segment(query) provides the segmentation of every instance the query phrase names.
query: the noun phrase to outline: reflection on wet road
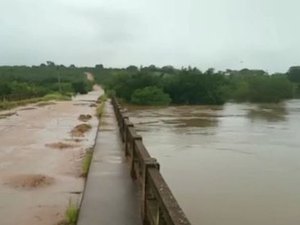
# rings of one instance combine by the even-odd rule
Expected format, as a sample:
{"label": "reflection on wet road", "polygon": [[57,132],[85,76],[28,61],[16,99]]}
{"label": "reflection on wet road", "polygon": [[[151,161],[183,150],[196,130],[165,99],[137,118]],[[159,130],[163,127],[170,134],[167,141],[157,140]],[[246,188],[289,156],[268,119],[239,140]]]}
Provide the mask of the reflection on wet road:
{"label": "reflection on wet road", "polygon": [[202,106],[143,107],[127,106],[129,115],[143,138],[150,153],[160,161],[163,174],[181,205],[193,224],[216,225],[300,225],[299,211],[300,207],[300,141],[299,137],[300,127],[300,100],[293,100],[282,104],[274,105],[239,104],[229,103],[222,107]]}

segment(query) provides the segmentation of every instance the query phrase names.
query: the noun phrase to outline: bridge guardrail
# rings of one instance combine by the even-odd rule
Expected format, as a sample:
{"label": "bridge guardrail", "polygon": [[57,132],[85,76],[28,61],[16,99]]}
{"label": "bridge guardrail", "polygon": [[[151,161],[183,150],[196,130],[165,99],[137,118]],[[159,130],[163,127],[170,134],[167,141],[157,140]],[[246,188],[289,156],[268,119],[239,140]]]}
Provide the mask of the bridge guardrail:
{"label": "bridge guardrail", "polygon": [[124,151],[130,165],[130,172],[132,179],[136,180],[141,192],[141,212],[144,225],[191,225],[189,221],[173,195],[171,191],[159,170],[160,166],[156,159],[151,157],[151,156],[144,145],[141,136],[137,134],[133,124],[129,120],[128,116],[126,116],[116,98],[112,97],[112,103],[119,127],[122,140],[124,143]]}

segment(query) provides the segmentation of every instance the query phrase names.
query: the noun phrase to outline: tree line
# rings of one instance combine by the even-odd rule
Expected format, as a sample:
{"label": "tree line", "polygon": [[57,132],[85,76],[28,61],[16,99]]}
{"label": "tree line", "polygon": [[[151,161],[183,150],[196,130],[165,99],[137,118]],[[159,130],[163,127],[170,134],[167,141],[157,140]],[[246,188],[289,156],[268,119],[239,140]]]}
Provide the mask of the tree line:
{"label": "tree line", "polygon": [[177,69],[172,66],[159,67],[152,65],[145,67],[137,67],[132,65],[125,68],[106,68],[100,64],[93,67],[82,67],[57,65],[53,62],[49,61],[47,63],[36,66],[0,66],[0,99],[13,100],[16,98],[25,98],[40,97],[50,93],[57,92],[64,94],[77,93],[86,93],[92,89],[92,83],[86,79],[84,72],[92,72],[95,76],[96,82],[101,84],[109,94],[115,95],[127,102],[136,104],[147,105],[190,104],[211,104],[216,105],[223,104],[229,101],[244,102],[278,102],[296,97],[300,97],[300,66],[293,66],[285,73],[281,73],[269,74],[262,70],[252,70],[248,69],[236,70],[216,71],[212,68],[203,72],[197,68],[190,67]]}
{"label": "tree line", "polygon": [[77,68],[74,66],[66,67],[62,65],[55,65],[55,63],[49,61],[47,64],[42,64],[38,66],[0,66],[0,100],[18,100],[44,96],[48,94],[57,92],[64,95],[68,95],[74,93],[86,93],[91,90],[92,86],[91,82],[87,80],[83,68]]}
{"label": "tree line", "polygon": [[123,99],[127,102],[138,104],[151,105],[186,104],[208,104],[219,105],[229,101],[244,102],[269,102],[274,103],[300,96],[300,67],[292,67],[285,73],[269,74],[262,70],[254,70],[246,69],[238,70],[215,71],[213,68],[203,72],[196,68],[190,68],[192,67],[177,69],[171,66],[165,66],[160,68],[153,65],[146,67],[142,67],[130,66],[125,69],[104,68],[101,64],[94,68],[94,73],[98,82],[102,84],[108,92],[114,94],[118,97]]}

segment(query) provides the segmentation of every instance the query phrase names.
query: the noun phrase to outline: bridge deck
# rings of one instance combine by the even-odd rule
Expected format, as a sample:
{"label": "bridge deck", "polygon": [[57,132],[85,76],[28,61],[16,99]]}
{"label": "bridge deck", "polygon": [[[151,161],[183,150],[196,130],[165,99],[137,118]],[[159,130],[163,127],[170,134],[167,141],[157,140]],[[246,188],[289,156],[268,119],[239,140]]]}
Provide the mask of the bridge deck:
{"label": "bridge deck", "polygon": [[77,225],[142,225],[138,204],[138,191],[130,177],[120,138],[118,128],[113,109],[110,103],[106,103],[105,112],[102,119],[102,123],[97,140],[84,194]]}

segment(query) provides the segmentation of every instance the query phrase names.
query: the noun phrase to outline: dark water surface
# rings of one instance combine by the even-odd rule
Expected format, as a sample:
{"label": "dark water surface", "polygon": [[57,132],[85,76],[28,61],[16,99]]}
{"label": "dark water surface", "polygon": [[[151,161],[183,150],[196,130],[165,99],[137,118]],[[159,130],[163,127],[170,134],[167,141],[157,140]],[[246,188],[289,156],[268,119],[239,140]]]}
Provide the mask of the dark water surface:
{"label": "dark water surface", "polygon": [[176,106],[160,108],[154,107],[139,107],[127,106],[130,118],[142,136],[146,146],[152,156],[157,158],[161,164],[161,171],[191,222],[196,225],[300,225],[300,100],[293,100],[279,105],[234,104],[230,103],[220,107],[204,106]]}

